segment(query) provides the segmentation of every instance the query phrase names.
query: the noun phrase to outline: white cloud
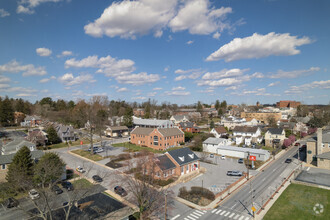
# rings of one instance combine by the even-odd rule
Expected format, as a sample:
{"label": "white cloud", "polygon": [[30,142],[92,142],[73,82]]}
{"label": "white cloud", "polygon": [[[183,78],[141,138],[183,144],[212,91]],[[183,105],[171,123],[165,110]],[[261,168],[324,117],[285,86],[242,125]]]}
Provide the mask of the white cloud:
{"label": "white cloud", "polygon": [[169,22],[169,26],[173,32],[188,30],[192,34],[200,34],[204,35],[206,34],[210,34],[217,31],[221,31],[224,29],[229,27],[229,25],[223,22],[223,21],[227,14],[231,13],[232,9],[229,7],[226,8],[224,7],[217,9],[213,7],[210,7],[210,3],[209,0],[191,0],[189,1],[184,1],[183,0],[184,4],[180,6],[179,10],[176,16]]}
{"label": "white cloud", "polygon": [[116,77],[116,79],[119,83],[126,84],[138,85],[142,85],[150,83],[153,83],[159,80],[160,80],[160,78],[158,74],[148,74],[144,72],[140,72],[142,73],[135,74],[123,75]]}
{"label": "white cloud", "polygon": [[16,11],[17,11],[17,13],[33,14],[34,12],[34,10],[33,9],[43,3],[50,2],[59,2],[63,0],[22,0],[18,2],[18,7]]}
{"label": "white cloud", "polygon": [[37,47],[36,52],[39,56],[44,56],[42,57],[49,56],[53,53],[52,52],[50,49],[46,48],[38,48]]}
{"label": "white cloud", "polygon": [[156,96],[157,92],[151,92],[146,95],[150,97]]}
{"label": "white cloud", "polygon": [[177,74],[182,74],[174,79],[176,80],[174,81],[179,81],[185,79],[196,79],[202,75],[205,71],[200,69],[190,69],[186,70],[178,69],[174,72]]}
{"label": "white cloud", "polygon": [[11,81],[10,78],[0,75],[0,83],[7,83]]}
{"label": "white cloud", "polygon": [[145,97],[140,96],[136,97],[131,97],[132,100],[144,100],[148,98]]}
{"label": "white cloud", "polygon": [[213,93],[214,92],[214,88],[213,87],[209,87],[209,88],[202,90],[198,91],[201,93]]}
{"label": "white cloud", "polygon": [[251,36],[243,38],[236,38],[227,44],[226,44],[221,47],[216,51],[207,57],[206,61],[214,61],[224,59],[227,63],[235,60],[267,57],[272,55],[279,56],[286,56],[299,54],[301,52],[296,48],[302,45],[311,43],[312,41],[307,37],[298,38],[297,36],[292,36],[291,37],[289,33],[279,34],[272,32],[266,35],[262,35],[255,33]]}
{"label": "white cloud", "polygon": [[[235,77],[227,78],[222,78],[218,79],[219,76],[221,76],[221,74],[217,75],[218,74],[211,75],[211,74],[206,77],[208,79],[202,79],[198,81],[197,80],[197,85],[200,86],[222,87],[237,86],[243,83],[244,82],[249,81],[253,78],[260,78],[260,74],[259,73],[255,73],[251,75],[239,75]],[[216,79],[212,79],[212,77],[216,77]]]}
{"label": "white cloud", "polygon": [[318,67],[312,67],[306,70],[298,70],[288,71],[278,70],[276,74],[271,75],[270,78],[296,78],[300,76],[311,74],[320,70],[320,68]]}
{"label": "white cloud", "polygon": [[281,82],[278,81],[268,84],[268,87],[272,87],[277,85]]}
{"label": "white cloud", "polygon": [[215,39],[219,39],[221,35],[219,32],[217,32],[213,34],[213,38]]}
{"label": "white cloud", "polygon": [[74,77],[72,73],[67,73],[62,76],[58,78],[58,81],[62,83],[67,86],[80,85],[78,84],[87,83],[87,82],[90,83],[96,82],[92,75],[88,74],[82,75],[80,75],[76,77]]}
{"label": "white cloud", "polygon": [[162,36],[160,30],[167,25],[168,21],[174,16],[175,8],[177,0],[139,0],[131,1],[113,2],[109,7],[105,9],[101,16],[93,22],[88,24],[84,27],[85,33],[96,37],[100,37],[103,35],[110,37],[120,36],[122,38],[130,38],[135,39],[137,35],[144,35],[151,31],[154,31],[156,37]]}
{"label": "white cloud", "polygon": [[186,89],[187,88],[179,86],[177,87],[173,87],[172,90],[175,91],[182,91]]}
{"label": "white cloud", "polygon": [[275,94],[270,93],[267,93],[265,88],[258,88],[260,89],[252,90],[246,90],[235,92],[230,93],[233,95],[242,96],[246,95],[261,96],[279,96],[281,95],[274,93]]}
{"label": "white cloud", "polygon": [[118,92],[125,92],[129,91],[127,88],[123,87],[124,88],[119,88],[115,91]]}
{"label": "white cloud", "polygon": [[161,37],[163,34],[163,29],[169,28],[174,32],[187,30],[192,34],[209,34],[222,31],[226,28],[230,28],[229,24],[225,22],[226,15],[233,11],[230,7],[225,8],[225,7],[218,8],[212,7],[209,0],[188,0],[184,1],[174,0],[135,0],[129,1],[113,2],[109,7],[105,9],[100,17],[93,22],[85,25],[84,29],[86,34],[96,37],[100,37],[104,35],[111,37],[116,37],[136,39],[137,35],[144,35],[154,31],[154,37]]}
{"label": "white cloud", "polygon": [[189,45],[194,43],[194,41],[190,40],[185,43]]}
{"label": "white cloud", "polygon": [[155,87],[157,88],[153,88],[154,91],[162,90],[164,88]]}
{"label": "white cloud", "polygon": [[59,57],[73,56],[73,52],[71,51],[62,51],[62,53],[56,56],[58,57],[61,58]]}
{"label": "white cloud", "polygon": [[38,82],[42,83],[46,83],[50,81],[50,79],[49,78],[46,78],[42,79]]}
{"label": "white cloud", "polygon": [[10,86],[11,85],[7,84],[0,83],[0,91],[4,89],[6,89],[10,87]]}
{"label": "white cloud", "polygon": [[165,91],[165,93],[163,94],[170,96],[186,96],[191,94],[190,92],[186,91],[185,92],[185,87],[177,86],[179,87],[173,87],[171,91]]}
{"label": "white cloud", "polygon": [[311,83],[304,84],[299,86],[291,86],[290,89],[286,90],[284,93],[289,95],[296,94],[300,94],[311,89],[316,89],[314,88],[323,89],[330,89],[330,80],[326,80],[328,81],[315,81]]}
{"label": "white cloud", "polygon": [[220,71],[216,72],[208,72],[203,75],[202,79],[209,80],[215,79],[226,78],[233,77],[242,76],[244,72],[248,71],[250,69],[240,69],[237,68],[233,69],[224,69]]}
{"label": "white cloud", "polygon": [[20,93],[15,96],[17,97],[33,97],[38,96],[36,94],[24,93]]}
{"label": "white cloud", "polygon": [[0,17],[2,18],[10,15],[10,13],[1,8],[0,11]]}
{"label": "white cloud", "polygon": [[164,72],[165,72],[169,71],[170,67],[168,66],[164,68]]}
{"label": "white cloud", "polygon": [[225,87],[225,91],[230,90],[236,90],[240,88],[240,86],[231,86],[226,88]]}
{"label": "white cloud", "polygon": [[40,76],[45,75],[47,74],[47,70],[46,72],[45,67],[36,67],[32,64],[25,65],[21,65],[15,60],[13,60],[4,65],[0,65],[0,73],[17,73],[22,72],[23,74],[21,75],[26,76],[35,76],[33,75]]}

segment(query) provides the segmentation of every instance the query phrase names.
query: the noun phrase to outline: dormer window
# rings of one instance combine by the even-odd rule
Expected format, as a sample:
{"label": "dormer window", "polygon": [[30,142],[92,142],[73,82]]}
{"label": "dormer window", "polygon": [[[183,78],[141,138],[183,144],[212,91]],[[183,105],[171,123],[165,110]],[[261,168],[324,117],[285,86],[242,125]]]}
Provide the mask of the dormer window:
{"label": "dormer window", "polygon": [[188,154],[190,158],[194,159],[192,158],[194,158],[194,154]]}
{"label": "dormer window", "polygon": [[180,157],[178,157],[183,163],[184,160],[184,156]]}

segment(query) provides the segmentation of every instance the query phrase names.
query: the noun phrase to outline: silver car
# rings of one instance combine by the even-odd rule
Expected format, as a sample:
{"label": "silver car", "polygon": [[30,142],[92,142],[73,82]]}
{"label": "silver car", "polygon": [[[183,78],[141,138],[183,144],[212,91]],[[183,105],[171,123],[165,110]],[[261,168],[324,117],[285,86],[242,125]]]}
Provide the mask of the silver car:
{"label": "silver car", "polygon": [[31,189],[28,194],[31,199],[34,200],[40,198],[40,194],[34,189]]}

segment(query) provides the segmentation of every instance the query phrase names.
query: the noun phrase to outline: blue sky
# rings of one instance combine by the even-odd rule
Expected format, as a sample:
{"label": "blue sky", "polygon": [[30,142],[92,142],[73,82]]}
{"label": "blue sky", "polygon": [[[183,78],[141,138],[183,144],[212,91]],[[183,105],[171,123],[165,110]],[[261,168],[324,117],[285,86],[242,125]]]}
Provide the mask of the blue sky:
{"label": "blue sky", "polygon": [[110,99],[142,102],[151,99],[181,104],[192,104],[199,100],[205,103],[213,103],[217,99],[236,104],[244,103],[253,104],[257,101],[264,103],[274,103],[280,100],[297,100],[307,104],[329,104],[330,74],[330,39],[330,2],[326,0],[261,0],[257,1],[235,0],[165,0],[108,1],[104,0],[1,0],[0,5],[0,95],[34,101],[47,96],[69,100],[88,99],[94,95],[107,95]]}

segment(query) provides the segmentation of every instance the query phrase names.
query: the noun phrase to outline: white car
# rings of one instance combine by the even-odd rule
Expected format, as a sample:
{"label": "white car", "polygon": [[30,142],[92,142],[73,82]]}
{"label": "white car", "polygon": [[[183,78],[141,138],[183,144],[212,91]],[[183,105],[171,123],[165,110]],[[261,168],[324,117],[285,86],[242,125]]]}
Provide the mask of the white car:
{"label": "white car", "polygon": [[29,196],[32,200],[40,198],[40,194],[34,189],[31,189],[28,194],[29,194]]}
{"label": "white car", "polygon": [[103,148],[99,148],[95,151],[93,152],[98,153],[104,152],[104,149]]}
{"label": "white car", "polygon": [[81,172],[79,173],[84,173],[85,171],[82,167],[78,166],[76,169],[76,171]]}
{"label": "white car", "polygon": [[226,158],[223,154],[221,157],[222,160],[225,160]]}

